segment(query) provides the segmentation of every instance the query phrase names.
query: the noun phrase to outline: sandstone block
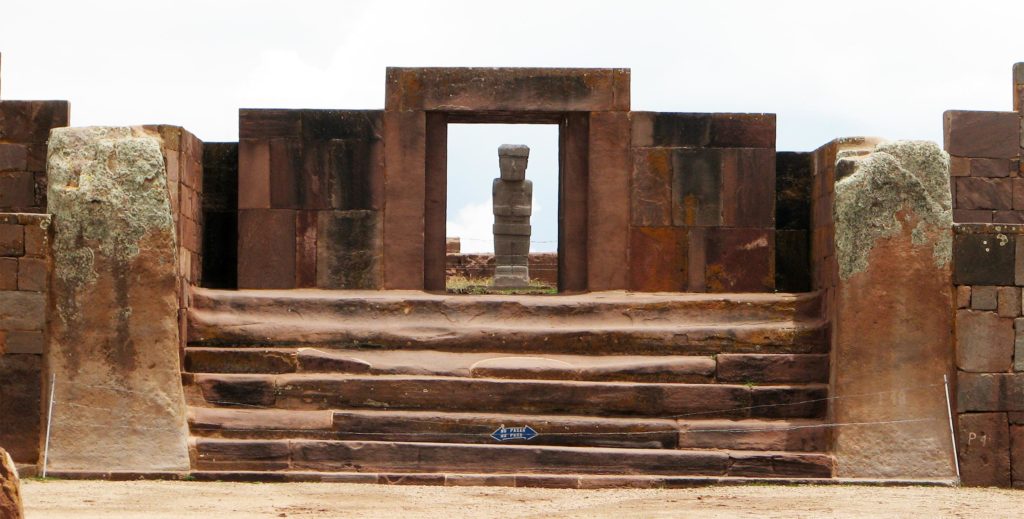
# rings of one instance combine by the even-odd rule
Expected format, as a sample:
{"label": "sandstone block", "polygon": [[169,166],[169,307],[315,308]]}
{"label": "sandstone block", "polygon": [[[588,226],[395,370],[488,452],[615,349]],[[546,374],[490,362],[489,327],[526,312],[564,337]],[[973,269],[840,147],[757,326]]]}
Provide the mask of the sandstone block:
{"label": "sandstone block", "polygon": [[1010,411],[1017,412],[1024,411],[1024,373],[962,373],[958,374],[957,401],[959,412],[983,412]]}
{"label": "sandstone block", "polygon": [[48,217],[39,222],[26,224],[24,231],[24,244],[26,256],[42,257],[48,255],[49,240],[48,231],[50,222]]}
{"label": "sandstone block", "polygon": [[672,225],[672,151],[664,148],[633,149],[633,163],[631,189],[631,224],[637,226],[661,227]]}
{"label": "sandstone block", "polygon": [[34,463],[39,456],[40,438],[40,409],[42,370],[42,358],[36,354],[20,354],[9,352],[0,356],[0,389],[0,442],[8,451],[14,460],[24,463]]}
{"label": "sandstone block", "polygon": [[9,354],[33,354],[37,355],[45,353],[45,341],[43,331],[38,331],[10,330],[6,332],[6,337],[3,351]]}
{"label": "sandstone block", "polygon": [[298,137],[301,133],[301,119],[299,110],[277,109],[241,109],[239,113],[239,139],[266,139],[284,137]]}
{"label": "sandstone block", "polygon": [[996,310],[998,306],[998,294],[997,287],[993,286],[988,286],[976,285],[971,288],[971,309],[978,310]]}
{"label": "sandstone block", "polygon": [[1003,178],[959,177],[954,179],[956,196],[956,208],[961,209],[973,209],[1006,210],[1012,208],[1013,184],[1013,179]]}
{"label": "sandstone block", "polygon": [[0,291],[6,291],[17,290],[17,277],[18,259],[9,257],[0,257]]}
{"label": "sandstone block", "polygon": [[971,159],[970,168],[970,176],[979,177],[1006,177],[1010,176],[1011,171],[1016,172],[1016,167],[1011,168],[1012,162],[1007,159],[994,159],[979,158],[975,159]]}
{"label": "sandstone block", "polygon": [[13,330],[36,330],[43,329],[46,318],[45,294],[37,292],[11,292],[0,292],[0,329]]}
{"label": "sandstone block", "polygon": [[20,258],[18,261],[18,290],[27,291],[42,292],[46,291],[47,283],[47,268],[45,259],[33,258]]}
{"label": "sandstone block", "polygon": [[949,154],[966,157],[973,157],[1013,159],[1017,158],[1020,145],[1020,116],[1015,112],[951,111],[944,113],[944,147]]}
{"label": "sandstone block", "polygon": [[1014,346],[1014,362],[1013,367],[1014,371],[1020,372],[1024,371],[1024,323],[1018,318],[1015,322],[1015,326],[1016,332]]}
{"label": "sandstone block", "polygon": [[711,127],[712,115],[707,113],[636,112],[632,112],[632,146],[637,147],[707,147],[711,141]]}
{"label": "sandstone block", "polygon": [[1009,370],[1012,362],[1014,338],[1013,320],[999,317],[995,312],[961,310],[957,312],[956,338],[957,366],[964,371],[977,372],[1001,372]]}
{"label": "sandstone block", "polygon": [[753,292],[770,291],[774,286],[774,235],[771,229],[720,228],[707,230],[705,258],[705,281],[709,292]]}
{"label": "sandstone block", "polygon": [[1011,234],[956,234],[953,239],[954,273],[954,282],[959,285],[967,284],[976,285],[1013,285],[1015,277],[1015,264],[1016,236]]}
{"label": "sandstone block", "polygon": [[956,287],[956,294],[957,308],[962,309],[968,308],[970,306],[972,294],[971,293],[971,286],[967,285],[961,285]]}
{"label": "sandstone block", "polygon": [[0,143],[0,172],[15,171],[22,171],[27,170],[27,149],[25,146],[16,144],[8,144]]}
{"label": "sandstone block", "polygon": [[766,148],[775,149],[776,135],[776,114],[740,114],[716,113],[712,115],[711,130],[711,147]]}
{"label": "sandstone block", "polygon": [[239,210],[238,220],[238,288],[294,288],[296,277],[296,211],[288,209],[260,210]]}
{"label": "sandstone block", "polygon": [[1013,318],[1018,317],[1021,313],[1021,289],[1017,287],[998,287],[998,315],[1001,317],[1008,317]]}
{"label": "sandstone block", "polygon": [[21,171],[0,173],[0,208],[7,210],[22,210],[31,206],[35,205],[36,200],[35,191],[35,177],[31,172]]}
{"label": "sandstone block", "polygon": [[634,227],[630,235],[630,262],[631,290],[647,292],[668,292],[685,290],[687,278],[687,229],[672,227]]}
{"label": "sandstone block", "polygon": [[[832,346],[832,390],[836,394],[876,393],[932,384],[953,368],[952,302],[952,218],[947,155],[934,144],[922,142],[881,143],[855,163],[854,171],[836,183],[834,216],[837,266],[834,315],[838,323]],[[902,393],[900,397],[871,402],[857,399],[837,400],[828,404],[836,423],[898,419],[907,416],[934,418],[928,422],[890,426],[839,428],[833,431],[837,477],[952,477],[955,472],[946,416],[946,403],[941,391]]]}
{"label": "sandstone block", "polygon": [[9,454],[0,447],[0,517],[7,519],[22,519],[24,515],[23,503],[20,494],[20,483],[17,471],[14,462]]}
{"label": "sandstone block", "polygon": [[382,244],[380,214],[376,211],[361,210],[357,211],[319,211],[317,225],[316,276],[316,286],[320,288],[377,289],[381,287],[381,250]]}
{"label": "sandstone block", "polygon": [[270,146],[268,140],[258,139],[243,139],[239,141],[238,170],[238,199],[237,204],[239,209],[267,209],[271,208],[270,193]]}
{"label": "sandstone block", "polygon": [[954,222],[959,223],[992,223],[994,211],[990,210],[974,210],[954,209],[953,214]]}
{"label": "sandstone block", "polygon": [[21,143],[25,144],[45,142],[51,129],[68,125],[69,118],[69,103],[65,101],[5,101],[0,102],[0,141]]}
{"label": "sandstone block", "polygon": [[1009,428],[1006,413],[971,413],[958,416],[959,430],[959,449],[962,483],[968,486],[995,486],[1008,487],[1011,481],[1010,448]]}
{"label": "sandstone block", "polygon": [[674,152],[672,159],[672,204],[673,224],[677,226],[718,226],[722,224],[721,194],[722,180],[721,151],[713,149],[679,149]]}
{"label": "sandstone block", "polygon": [[742,149],[723,150],[721,155],[722,163],[721,195],[722,199],[722,224],[728,227],[743,227],[770,228],[775,226],[775,204],[776,168],[775,153],[773,149]]}
{"label": "sandstone block", "polygon": [[157,129],[115,127],[62,128],[51,133],[48,166],[48,211],[54,215],[52,295],[56,303],[48,332],[52,340],[48,355],[48,367],[56,375],[55,402],[76,402],[80,406],[55,405],[51,435],[50,468],[56,470],[125,471],[181,471],[189,468],[187,427],[179,361],[177,246],[168,190],[163,138]]}
{"label": "sandstone block", "polygon": [[16,223],[14,224],[0,224],[0,256],[20,256],[24,254],[24,226]]}

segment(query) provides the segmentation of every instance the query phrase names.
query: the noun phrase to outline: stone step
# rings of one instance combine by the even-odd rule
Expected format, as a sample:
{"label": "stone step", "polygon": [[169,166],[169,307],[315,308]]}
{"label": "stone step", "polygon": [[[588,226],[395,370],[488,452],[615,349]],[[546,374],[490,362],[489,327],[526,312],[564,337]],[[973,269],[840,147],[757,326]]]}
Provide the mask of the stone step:
{"label": "stone step", "polygon": [[399,411],[323,410],[309,411],[236,409],[191,407],[189,421],[193,436],[232,439],[312,439],[484,444],[497,443],[490,435],[503,426],[529,426],[539,434],[530,440],[508,440],[502,444],[548,445],[655,449],[706,448],[744,450],[823,452],[827,447],[827,430],[819,420],[675,420],[667,419],[459,413]]}
{"label": "stone step", "polygon": [[199,374],[188,377],[207,404],[248,408],[429,410],[537,414],[556,414],[695,418],[821,418],[827,407],[827,386],[822,384],[778,385],[688,384],[561,381],[394,375],[300,374],[266,375],[240,374]]}
{"label": "stone step", "polygon": [[827,353],[827,325],[813,314],[820,305],[817,294],[630,294],[619,292],[564,296],[449,296],[400,291],[226,291],[195,289],[189,315],[189,342],[194,345],[271,346],[307,345],[321,347],[405,349],[409,348],[473,352],[508,351],[520,353],[619,354],[813,353]]}
{"label": "stone step", "polygon": [[437,473],[452,472],[540,474],[546,473],[675,475],[761,477],[801,477],[830,478],[833,472],[833,458],[827,454],[809,453],[701,450],[636,449],[542,446],[315,440],[248,440],[197,438],[195,442],[196,468],[201,471],[304,471]]}
{"label": "stone step", "polygon": [[404,375],[428,375],[483,378],[700,383],[718,382],[735,383],[824,383],[828,381],[828,354],[726,354],[714,356],[564,355],[553,354],[527,355],[497,352],[487,353],[468,353],[420,350],[364,350],[293,347],[289,348],[238,348],[188,347],[185,360],[186,371],[194,373],[336,373]]}

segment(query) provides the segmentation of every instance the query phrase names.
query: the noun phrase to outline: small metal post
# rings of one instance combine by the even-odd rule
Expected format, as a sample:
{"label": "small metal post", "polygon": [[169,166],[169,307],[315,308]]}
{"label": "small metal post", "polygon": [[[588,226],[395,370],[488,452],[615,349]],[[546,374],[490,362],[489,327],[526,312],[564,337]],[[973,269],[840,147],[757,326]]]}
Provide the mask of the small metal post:
{"label": "small metal post", "polygon": [[948,377],[945,373],[943,376],[948,417],[954,458],[954,464],[956,469],[957,483],[958,487],[960,485],[961,479],[958,451],[952,415],[950,393],[949,388]]}
{"label": "small metal post", "polygon": [[45,478],[47,473],[48,453],[52,420],[52,415],[54,399],[55,379],[55,373],[51,375],[51,380],[50,395],[48,407],[46,435],[44,449],[44,458],[41,472],[41,476]]}

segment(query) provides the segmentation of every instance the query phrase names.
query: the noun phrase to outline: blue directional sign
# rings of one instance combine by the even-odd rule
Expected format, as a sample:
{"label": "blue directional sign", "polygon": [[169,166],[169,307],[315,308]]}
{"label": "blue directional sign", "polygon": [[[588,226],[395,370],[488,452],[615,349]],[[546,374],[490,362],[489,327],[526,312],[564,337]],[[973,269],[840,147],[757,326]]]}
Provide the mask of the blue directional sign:
{"label": "blue directional sign", "polygon": [[528,425],[521,427],[506,427],[503,425],[491,434],[491,437],[498,441],[519,440],[530,440],[539,435],[538,433]]}

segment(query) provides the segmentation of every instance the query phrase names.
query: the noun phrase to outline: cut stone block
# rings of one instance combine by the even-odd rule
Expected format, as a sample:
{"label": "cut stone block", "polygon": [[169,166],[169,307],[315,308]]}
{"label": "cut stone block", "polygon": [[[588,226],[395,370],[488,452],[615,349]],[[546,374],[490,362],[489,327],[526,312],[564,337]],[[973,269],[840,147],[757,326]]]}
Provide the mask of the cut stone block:
{"label": "cut stone block", "polygon": [[52,299],[56,302],[49,330],[48,367],[56,375],[55,402],[76,402],[79,406],[55,405],[48,462],[52,470],[123,471],[185,471],[190,468],[186,414],[179,361],[178,285],[176,232],[169,199],[163,139],[159,130],[122,127],[93,127],[55,129],[50,136],[48,211],[54,215]]}
{"label": "cut stone block", "polygon": [[1007,317],[1014,318],[1021,315],[1021,289],[1017,287],[999,287],[997,291],[998,293],[998,313],[1000,317]]}
{"label": "cut stone block", "polygon": [[971,288],[971,309],[978,310],[996,310],[998,306],[998,294],[997,287],[993,286],[976,285]]}
{"label": "cut stone block", "polygon": [[643,292],[673,292],[685,290],[687,279],[687,229],[672,227],[634,227],[631,232],[630,263],[631,289]]}
{"label": "cut stone block", "polygon": [[973,372],[1000,372],[1009,371],[1013,356],[1014,332],[1013,319],[999,317],[995,312],[959,310],[957,314],[956,330],[957,346],[957,365],[961,370]]}
{"label": "cut stone block", "polygon": [[318,288],[364,289],[378,289],[381,284],[381,234],[380,217],[378,211],[318,211],[317,233],[316,284]]}
{"label": "cut stone block", "polygon": [[238,218],[238,288],[294,288],[296,277],[296,211],[287,209],[273,210],[257,210],[240,210]]}
{"label": "cut stone block", "polygon": [[949,154],[965,157],[971,157],[1017,159],[1020,147],[1020,115],[1015,112],[951,111],[944,113],[944,147]]}
{"label": "cut stone block", "polygon": [[961,285],[956,287],[956,292],[957,308],[962,309],[969,308],[971,301],[971,287],[968,285]]}
{"label": "cut stone block", "polygon": [[959,412],[985,412],[1008,411],[1017,412],[1024,411],[1024,373],[962,373],[958,374],[957,401]]}
{"label": "cut stone block", "polygon": [[751,292],[770,291],[774,286],[774,232],[769,229],[718,228],[707,230],[705,261],[705,280],[708,292]]}
{"label": "cut stone block", "polygon": [[672,204],[673,224],[677,226],[718,226],[722,224],[721,194],[722,182],[721,150],[707,149],[698,150],[688,149],[679,149],[674,152],[672,163]]}
{"label": "cut stone block", "polygon": [[953,241],[954,269],[954,283],[960,285],[1014,285],[1016,236],[1012,234],[956,234]]}
{"label": "cut stone block", "polygon": [[642,148],[633,150],[633,164],[631,190],[631,224],[637,226],[658,227],[669,226],[673,224],[672,185],[672,151],[664,148]]}
{"label": "cut stone block", "polygon": [[954,179],[956,197],[955,201],[957,209],[980,210],[1007,210],[1013,208],[1013,179],[1005,178],[957,177]]}
{"label": "cut stone block", "polygon": [[706,113],[637,112],[632,112],[632,146],[637,147],[705,147],[709,145],[711,140],[711,126],[712,114]]}
{"label": "cut stone block", "polygon": [[969,486],[997,486],[1006,487],[1010,486],[1011,478],[1009,426],[1006,413],[979,413],[977,414],[963,414],[958,417],[959,429],[959,450],[962,484]]}

